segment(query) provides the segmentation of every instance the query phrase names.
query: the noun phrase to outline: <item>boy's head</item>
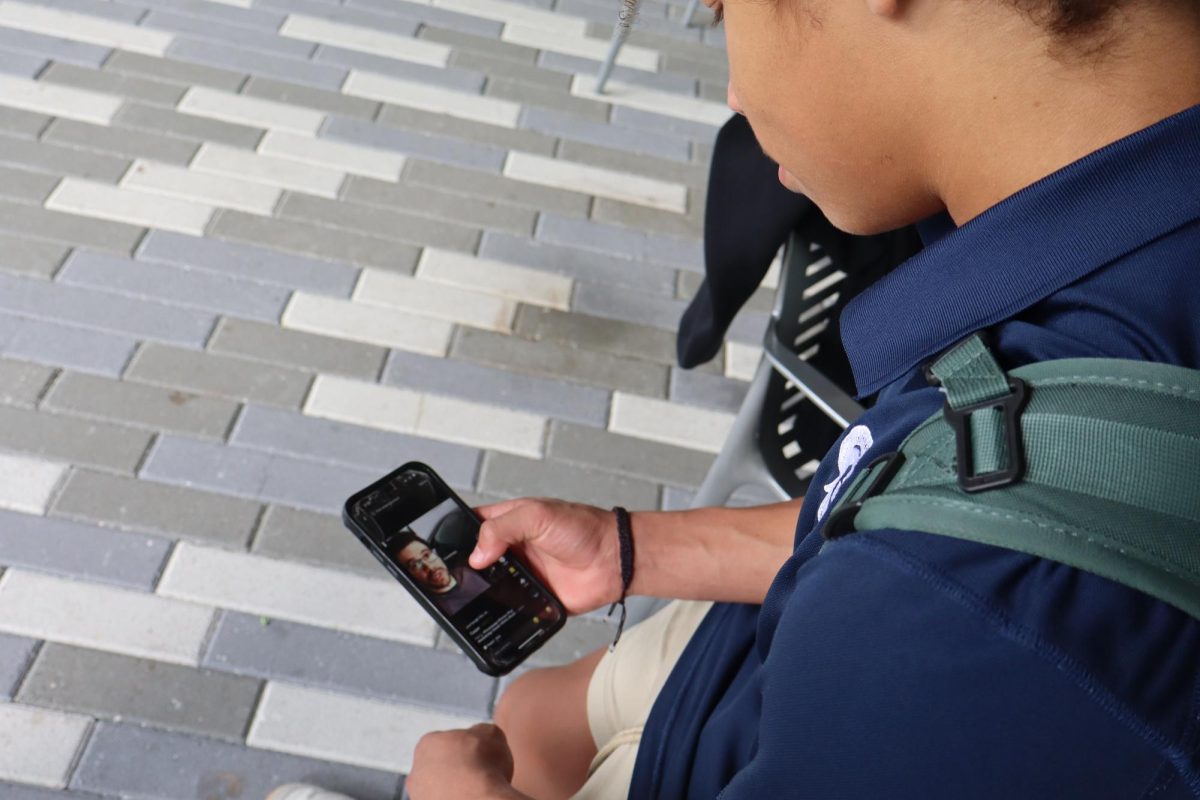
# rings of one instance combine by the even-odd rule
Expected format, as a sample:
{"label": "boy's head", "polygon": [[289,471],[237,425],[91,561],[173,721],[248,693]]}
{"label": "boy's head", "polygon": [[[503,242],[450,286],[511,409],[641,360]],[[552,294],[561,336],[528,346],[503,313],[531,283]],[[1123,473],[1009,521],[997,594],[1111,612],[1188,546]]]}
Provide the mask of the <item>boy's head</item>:
{"label": "boy's head", "polygon": [[1029,184],[1103,146],[1200,101],[1200,0],[723,0],[705,0],[723,13],[730,69],[730,106],[745,114],[766,154],[779,163],[783,185],[812,197],[835,225],[856,234],[891,230],[947,209],[959,225]]}

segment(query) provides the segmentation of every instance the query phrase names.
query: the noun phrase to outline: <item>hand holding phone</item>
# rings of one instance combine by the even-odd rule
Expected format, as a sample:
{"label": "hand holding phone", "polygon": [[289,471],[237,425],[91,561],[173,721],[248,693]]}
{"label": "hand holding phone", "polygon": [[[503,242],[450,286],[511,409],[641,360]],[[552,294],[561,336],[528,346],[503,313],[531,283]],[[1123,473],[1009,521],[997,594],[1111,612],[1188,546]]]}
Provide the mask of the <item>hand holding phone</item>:
{"label": "hand holding phone", "polygon": [[484,520],[475,550],[470,557],[470,565],[477,569],[486,568],[507,552],[515,554],[531,566],[563,602],[571,615],[609,606],[620,598],[622,590],[618,539],[614,513],[594,506],[551,499],[519,498],[476,508]]}

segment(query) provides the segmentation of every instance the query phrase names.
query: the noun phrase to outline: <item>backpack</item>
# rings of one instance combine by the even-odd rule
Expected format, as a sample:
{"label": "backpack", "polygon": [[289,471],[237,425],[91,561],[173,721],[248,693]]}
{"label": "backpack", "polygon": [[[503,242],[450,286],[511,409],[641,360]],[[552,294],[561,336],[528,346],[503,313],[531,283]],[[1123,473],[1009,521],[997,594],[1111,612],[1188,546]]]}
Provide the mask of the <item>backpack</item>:
{"label": "backpack", "polygon": [[1117,359],[1062,359],[1031,364],[1005,373],[978,333],[947,351],[926,369],[926,376],[945,392],[944,410],[919,425],[894,452],[877,458],[856,477],[829,514],[822,532],[829,541],[857,530],[892,529],[923,531],[1025,552],[1094,573],[1146,593],[1200,620],[1200,371],[1169,365]]}

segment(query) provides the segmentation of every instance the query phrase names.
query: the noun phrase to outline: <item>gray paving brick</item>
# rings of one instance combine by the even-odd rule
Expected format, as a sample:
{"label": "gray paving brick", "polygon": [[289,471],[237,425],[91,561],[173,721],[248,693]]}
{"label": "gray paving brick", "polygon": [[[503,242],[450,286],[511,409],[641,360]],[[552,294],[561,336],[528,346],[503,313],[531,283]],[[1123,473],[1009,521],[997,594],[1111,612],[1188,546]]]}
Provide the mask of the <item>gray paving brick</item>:
{"label": "gray paving brick", "polygon": [[100,722],[95,728],[71,780],[72,789],[162,800],[195,800],[199,798],[261,798],[276,786],[291,782],[305,782],[350,795],[358,800],[393,800],[401,783],[399,776],[380,771],[342,765],[242,746],[212,738],[169,732],[137,725]]}
{"label": "gray paving brick", "polygon": [[141,298],[233,316],[270,321],[277,321],[291,293],[286,288],[240,279],[227,274],[191,270],[161,263],[155,264],[81,250],[76,250],[58,272],[57,279],[62,284],[86,286]]}
{"label": "gray paving brick", "polygon": [[623,106],[614,106],[611,120],[613,124],[684,136],[699,141],[709,143],[715,140],[719,127],[671,116]]}
{"label": "gray paving brick", "polygon": [[[611,74],[611,79],[624,83],[691,96],[695,94],[696,78],[688,74],[653,72],[615,65]],[[541,68],[568,75],[582,74],[591,75],[598,73],[600,61],[551,51],[543,51],[538,58],[538,64]],[[611,14],[611,9],[606,10]]]}
{"label": "gray paving brick", "polygon": [[27,139],[36,139],[50,122],[50,116],[15,108],[5,107],[0,107],[0,135],[4,136],[4,142],[11,137],[15,137]]}
{"label": "gray paving brick", "polygon": [[262,245],[305,256],[347,262],[363,266],[371,266],[407,274],[414,272],[419,251],[418,247],[399,244],[393,241],[359,233],[316,225],[302,221],[267,218],[230,210],[220,210],[209,226],[208,233],[216,238],[247,244]]}
{"label": "gray paving brick", "polygon": [[241,405],[233,401],[134,382],[68,372],[60,376],[42,404],[43,408],[79,416],[118,421],[132,426],[183,433],[205,438],[223,439]]}
{"label": "gray paving brick", "polygon": [[312,381],[311,373],[209,352],[183,349],[148,343],[141,346],[125,371],[125,378],[149,384],[288,408],[300,408]]}
{"label": "gray paving brick", "polygon": [[320,511],[339,510],[347,497],[380,477],[377,470],[361,470],[341,465],[335,466],[173,436],[162,436],[157,441],[142,469],[141,475],[152,480],[226,493]]}
{"label": "gray paving brick", "polygon": [[691,159],[693,163],[711,165],[713,150],[713,145],[710,143],[692,142],[692,154]]}
{"label": "gray paving brick", "polygon": [[315,61],[426,83],[469,93],[478,93],[482,91],[485,78],[483,73],[469,69],[436,67],[387,57],[371,53],[325,45],[320,45],[313,57]]}
{"label": "gray paving brick", "polygon": [[358,278],[359,269],[344,263],[283,253],[264,247],[226,242],[153,229],[146,236],[137,252],[138,260],[171,264],[186,268],[241,277],[256,281],[342,297],[349,297]]}
{"label": "gray paving brick", "polygon": [[341,86],[349,72],[343,68],[327,64],[319,64],[297,58],[243,49],[239,46],[223,44],[215,41],[188,38],[178,35],[166,51],[169,58],[212,66],[232,71],[282,79],[297,83],[335,90]]}
{"label": "gray paving brick", "polygon": [[104,64],[103,69],[107,71],[147,76],[188,86],[197,85],[229,91],[237,91],[247,79],[244,72],[219,68],[120,50],[115,50]]}
{"label": "gray paving brick", "polygon": [[199,18],[216,20],[245,27],[259,28],[269,31],[276,31],[282,23],[286,15],[277,12],[260,9],[243,8],[209,0],[135,0],[134,4],[139,6],[165,9]]}
{"label": "gray paving brick", "polygon": [[48,321],[27,318],[19,320],[3,350],[7,356],[45,364],[54,367],[67,367],[83,372],[115,376],[123,370],[136,344],[131,338]]}
{"label": "gray paving brick", "polygon": [[477,249],[480,233],[478,229],[454,223],[396,211],[389,208],[337,201],[293,192],[285,192],[277,208],[277,214],[283,218],[362,233],[383,239],[403,242],[420,247],[434,247],[474,254]]}
{"label": "gray paving brick", "polygon": [[129,167],[130,160],[41,141],[34,141],[6,136],[0,136],[0,162],[23,168],[42,171],[58,176],[67,175],[108,182],[116,182]]}
{"label": "gray paving brick", "polygon": [[[570,140],[563,140],[560,145],[558,156],[563,159],[670,182],[681,183],[693,190],[692,195],[707,189],[707,166],[703,166],[633,153],[623,150]],[[690,197],[689,202],[696,202]]]}
{"label": "gray paving brick", "polygon": [[[11,698],[31,662],[38,647],[38,640],[0,633],[0,698],[6,699]],[[0,784],[0,792],[4,785]]]}
{"label": "gray paving brick", "polygon": [[103,126],[72,120],[56,119],[48,128],[43,136],[43,140],[78,148],[123,156],[130,159],[139,157],[179,165],[187,165],[198,148],[197,143],[156,133],[120,127]]}
{"label": "gray paving brick", "polygon": [[0,73],[33,80],[47,66],[48,60],[42,56],[30,53],[18,52],[0,49]]}
{"label": "gray paving brick", "polygon": [[671,298],[641,296],[633,297],[600,284],[581,283],[576,286],[573,309],[592,315],[627,321],[669,330],[677,330],[680,317],[687,304]]}
{"label": "gray paving brick", "polygon": [[75,469],[70,473],[51,509],[52,515],[136,531],[233,547],[245,547],[261,514],[261,506],[255,502],[142,480],[83,469]]}
{"label": "gray paving brick", "polygon": [[435,134],[491,147],[504,148],[548,155],[552,154],[557,144],[555,139],[535,132],[492,125],[398,105],[384,104],[377,120],[379,124],[427,134]]}
{"label": "gray paving brick", "polygon": [[0,448],[27,453],[56,461],[120,472],[131,473],[140,461],[152,438],[150,434],[128,427],[69,416],[29,410],[0,405]]}
{"label": "gray paving brick", "polygon": [[31,408],[36,404],[55,373],[53,369],[44,365],[9,359],[0,359],[0,403]]}
{"label": "gray paving brick", "polygon": [[[628,41],[638,45],[666,52],[673,52],[687,54],[697,58],[709,57],[717,60],[725,58],[725,52],[704,41],[706,30],[704,24],[685,27],[680,24],[682,15],[683,6],[666,8],[669,25],[659,26],[654,30],[644,26],[635,26]],[[606,39],[611,36],[612,24],[589,23],[589,30]],[[698,13],[695,20],[699,21],[704,18]],[[700,9],[705,15],[709,12]]]}
{"label": "gray paving brick", "polygon": [[100,65],[111,51],[107,47],[12,28],[0,27],[0,48],[33,54],[59,62],[76,64],[95,67]]}
{"label": "gray paving brick", "polygon": [[499,366],[549,378],[566,379],[607,389],[620,389],[651,397],[665,397],[667,373],[664,366],[593,351],[581,350],[546,341],[537,343],[511,336],[460,327],[451,346],[451,355],[479,364]]}
{"label": "gray paving brick", "polygon": [[243,412],[230,439],[231,444],[241,447],[328,463],[355,467],[381,475],[394,469],[406,461],[415,460],[437,465],[437,470],[452,487],[472,488],[481,454],[475,448],[339,422],[276,409],[250,406]]}
{"label": "gray paving brick", "polygon": [[[487,715],[496,681],[481,673],[466,657],[429,648],[392,642],[276,620],[264,626],[256,616],[226,612],[218,623],[203,661],[205,665],[263,678],[279,679],[310,686],[480,716]],[[405,680],[400,676],[420,676],[420,680]],[[383,574],[377,563],[376,574]]]}
{"label": "gray paving brick", "polygon": [[237,740],[244,735],[261,687],[261,681],[207,669],[198,669],[48,642],[41,650],[26,679],[17,698],[21,702],[105,718],[147,723],[165,728]]}
{"label": "gray paving brick", "polygon": [[53,176],[9,166],[0,166],[0,196],[15,201],[40,205],[58,183],[59,179]]}
{"label": "gray paving brick", "polygon": [[339,92],[316,88],[258,76],[250,78],[242,88],[241,93],[246,95],[337,114],[373,119],[378,112],[380,106],[379,102],[342,94]]}
{"label": "gray paving brick", "polygon": [[[704,209],[702,204],[692,203],[685,215],[605,198],[596,198],[592,208],[591,220],[601,223],[612,223],[619,227],[639,229],[649,233],[694,240],[703,236],[704,220]],[[684,267],[698,270],[702,269],[703,262],[690,262]]]}
{"label": "gray paving brick", "polygon": [[[703,274],[681,270],[678,274],[676,296],[681,299],[690,301],[695,295],[703,281]],[[775,290],[761,285],[745,303],[744,308],[766,313],[770,313],[774,306]]]}
{"label": "gray paving brick", "polygon": [[468,225],[508,231],[530,236],[538,213],[533,210],[441,191],[432,187],[408,185],[359,176],[349,176],[343,184],[341,198],[352,203],[379,206],[422,216],[462,223]]}
{"label": "gray paving brick", "polygon": [[540,240],[614,254],[640,262],[653,262],[694,269],[702,269],[704,261],[703,243],[700,239],[657,234],[591,220],[582,220],[544,212],[539,218],[536,235]]}
{"label": "gray paving brick", "polygon": [[90,524],[0,510],[0,522],[5,534],[0,540],[0,562],[8,566],[25,568],[147,591],[153,588],[171,546],[169,541],[140,534],[104,528]]}
{"label": "gray paving brick", "polygon": [[382,380],[386,384],[512,408],[604,428],[607,423],[609,393],[605,390],[557,380],[516,373],[491,366],[400,351],[391,351]]}
{"label": "gray paving brick", "polygon": [[211,315],[88,288],[0,275],[0,310],[142,338],[199,347],[207,338],[215,322]]}
{"label": "gray paving brick", "polygon": [[127,23],[135,23],[144,13],[144,9],[128,6],[117,5],[112,3],[96,3],[92,0],[39,0],[41,5],[56,7],[62,9]]}
{"label": "gray paving brick", "polygon": [[583,281],[597,281],[608,285],[640,290],[657,295],[671,296],[674,279],[673,271],[661,268],[653,269],[631,260],[594,251],[533,240],[497,231],[484,231],[479,250],[479,256],[544,270]]}
{"label": "gray paving brick", "polygon": [[691,152],[688,140],[594,122],[575,115],[536,107],[528,107],[522,111],[520,122],[521,126],[547,135],[612,146],[628,148],[632,152],[685,161]]}
{"label": "gray paving brick", "polygon": [[142,27],[172,32],[196,39],[214,41],[250,50],[282,55],[297,59],[307,59],[315,48],[313,43],[281,36],[274,31],[252,28],[219,20],[155,9],[149,12],[139,23]]}
{"label": "gray paving brick", "polygon": [[422,26],[417,35],[419,38],[448,45],[455,49],[481,53],[521,63],[535,64],[537,55],[537,49],[500,41],[496,38],[479,36],[434,26]]}
{"label": "gray paving brick", "polygon": [[698,96],[702,99],[718,103],[727,101],[727,85],[724,83],[717,83],[706,81],[701,81],[699,87]]}
{"label": "gray paving brick", "polygon": [[577,313],[522,305],[518,312],[514,328],[517,335],[537,341],[549,340],[580,348],[597,350],[631,358],[644,359],[666,365],[676,363],[676,338],[673,333],[656,328]]}
{"label": "gray paving brick", "polygon": [[748,387],[747,383],[718,375],[674,368],[672,371],[669,390],[669,399],[685,404],[736,413],[745,397]]}
{"label": "gray paving brick", "polygon": [[35,787],[31,785],[0,782],[0,795],[7,800],[105,800],[111,796],[102,797],[89,792],[84,793]]}
{"label": "gray paving brick", "polygon": [[481,490],[507,497],[527,496],[550,497],[592,504],[605,508],[620,505],[633,509],[653,509],[658,507],[659,489],[653,483],[598,473],[593,469],[584,469],[557,461],[529,459],[511,455],[489,452],[485,458],[479,486]]}
{"label": "gray paving brick", "polygon": [[[539,66],[508,58],[474,50],[457,49],[451,52],[449,62],[450,66],[479,71],[481,74],[493,77],[503,77],[551,89],[569,89],[571,80],[570,76],[546,70]],[[484,90],[481,83],[479,91]]]}
{"label": "gray paving brick", "polygon": [[540,106],[595,121],[604,122],[609,119],[610,104],[571,95],[569,91],[548,88],[500,76],[490,76],[485,91],[486,95],[518,102],[524,105]]}
{"label": "gray paving brick", "polygon": [[220,322],[209,344],[211,351],[277,364],[371,380],[375,380],[380,373],[387,351],[380,347],[246,321],[225,319]]}
{"label": "gray paving brick", "polygon": [[105,93],[137,100],[153,105],[174,106],[184,94],[184,89],[178,85],[149,78],[69,64],[54,63],[39,76],[40,81]]}
{"label": "gray paving brick", "polygon": [[318,513],[281,506],[269,506],[252,543],[252,551],[261,555],[343,569],[370,576],[379,576],[380,564],[343,526],[339,515]]}
{"label": "gray paving brick", "polygon": [[661,482],[691,487],[699,486],[712,463],[713,455],[600,430],[556,421],[552,423],[548,458],[570,463],[585,469],[591,469],[652,482]]}
{"label": "gray paving brick", "polygon": [[395,127],[378,125],[355,119],[334,116],[327,119],[321,131],[323,137],[390,150],[395,150],[411,156],[498,174],[502,169],[506,151],[499,147],[460,140],[430,132],[403,130]]}
{"label": "gray paving brick", "polygon": [[[501,22],[443,8],[398,0],[345,0],[346,9],[339,14],[338,18],[349,23],[389,30],[395,32],[407,30],[406,35],[415,35],[421,24],[426,24],[486,37],[498,37],[503,27]],[[387,27],[383,28],[386,20],[396,20]],[[399,24],[404,24],[407,28],[400,28]],[[394,29],[390,25],[397,25]]]}
{"label": "gray paving brick", "polygon": [[468,169],[412,158],[405,166],[403,176],[404,181],[457,194],[486,199],[533,210],[552,208],[559,214],[587,217],[592,199],[585,194],[540,186]]}
{"label": "gray paving brick", "polygon": [[130,253],[143,234],[143,229],[122,223],[112,222],[0,200],[0,230],[44,240],[91,247],[96,249],[126,254]]}
{"label": "gray paving brick", "polygon": [[182,113],[174,110],[127,102],[117,113],[111,125],[127,130],[142,131],[148,130],[194,143],[210,141],[248,149],[256,148],[265,130]]}
{"label": "gray paving brick", "polygon": [[[781,498],[765,487],[754,485],[749,485],[740,488],[733,494],[725,505],[729,507],[743,507],[770,504],[781,502]],[[664,496],[662,510],[681,510],[694,507],[694,491],[689,489],[666,486],[663,491]]]}

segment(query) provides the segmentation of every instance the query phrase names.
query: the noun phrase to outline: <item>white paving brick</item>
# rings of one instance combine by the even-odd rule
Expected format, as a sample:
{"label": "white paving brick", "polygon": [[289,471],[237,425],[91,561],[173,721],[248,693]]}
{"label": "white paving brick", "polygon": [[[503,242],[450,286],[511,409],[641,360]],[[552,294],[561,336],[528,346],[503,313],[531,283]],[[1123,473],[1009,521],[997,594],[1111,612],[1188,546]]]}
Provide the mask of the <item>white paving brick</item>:
{"label": "white paving brick", "polygon": [[317,333],[430,355],[445,356],[454,325],[445,321],[396,313],[394,309],[304,293],[296,291],[282,315],[282,327]]}
{"label": "white paving brick", "polygon": [[457,287],[424,280],[382,270],[368,268],[363,270],[353,295],[354,300],[364,304],[380,306],[484,329],[507,333],[511,332],[517,304],[512,300]]}
{"label": "white paving brick", "polygon": [[[514,44],[600,61],[605,60],[610,42],[581,35],[573,35],[519,22],[508,22],[501,32],[501,40]],[[644,71],[655,72],[659,71],[659,53],[649,48],[626,44],[621,48],[615,64]]]}
{"label": "white paving brick", "polygon": [[346,173],[329,168],[213,143],[204,143],[190,163],[191,169],[296,191],[332,198],[336,197]]}
{"label": "white paving brick", "polygon": [[67,469],[65,465],[22,456],[0,454],[0,508],[8,509],[37,514],[43,514],[56,488],[60,483]]}
{"label": "white paving brick", "polygon": [[647,398],[622,392],[614,392],[609,423],[611,431],[645,439],[718,454],[735,419],[733,414],[685,406],[663,400]]}
{"label": "white paving brick", "polygon": [[406,160],[404,156],[395,152],[325,139],[320,139],[284,131],[268,131],[257,148],[261,153],[329,168],[334,168],[345,172],[392,181],[397,180]]}
{"label": "white paving brick", "polygon": [[55,788],[64,788],[76,754],[87,735],[92,721],[90,717],[7,703],[0,703],[0,780],[33,784]]}
{"label": "white paving brick", "polygon": [[47,35],[162,57],[174,39],[173,35],[85,14],[8,0],[1,0],[0,5],[0,26],[15,28]]}
{"label": "white paving brick", "polygon": [[327,375],[319,375],[304,406],[304,414],[378,429],[398,432],[536,458],[542,458],[547,419],[536,415],[457,399]]}
{"label": "white paving brick", "polygon": [[417,644],[432,645],[436,626],[432,620],[396,581],[390,578],[368,578],[346,572],[236,552],[181,543],[176,547],[157,588],[158,594],[268,617],[272,617]]}
{"label": "white paving brick", "polygon": [[681,184],[662,181],[628,173],[527,153],[511,151],[508,155],[503,169],[504,175],[514,179],[546,186],[565,189],[679,213],[687,213],[687,188]]}
{"label": "white paving brick", "polygon": [[386,32],[301,14],[290,14],[278,32],[285,36],[319,43],[437,67],[445,67],[449,61],[450,48],[444,45]]}
{"label": "white paving brick", "polygon": [[195,665],[213,615],[211,608],[140,592],[9,569],[0,578],[0,630],[22,635],[175,663]]}
{"label": "white paving brick", "polygon": [[474,121],[516,129],[521,108],[519,103],[446,89],[418,82],[352,69],[342,88],[343,93]]}
{"label": "white paving brick", "polygon": [[176,105],[180,111],[220,120],[273,129],[288,130],[301,133],[316,134],[325,116],[320,112],[283,103],[215,90],[205,87],[191,87]]}
{"label": "white paving brick", "polygon": [[422,395],[417,392],[323,374],[316,377],[303,408],[304,414],[385,430],[407,433],[415,432],[421,408]]}
{"label": "white paving brick", "polygon": [[543,271],[434,248],[424,248],[415,274],[422,279],[476,290],[530,304],[568,311],[573,284],[571,279]]}
{"label": "white paving brick", "polygon": [[478,448],[506,452],[539,459],[543,456],[547,419],[533,414],[479,404],[439,395],[423,395],[416,430],[418,435],[471,446]]}
{"label": "white paving brick", "polygon": [[587,20],[571,16],[561,12],[554,12],[519,3],[509,2],[505,0],[432,0],[432,6],[452,10],[505,23],[514,23],[522,26],[541,29],[559,35],[579,38],[584,36],[587,28]]}
{"label": "white paving brick", "polygon": [[611,80],[606,85],[605,94],[595,93],[595,75],[577,75],[572,80],[571,93],[576,96],[661,114],[714,126],[722,126],[733,114],[732,110],[725,104]]}
{"label": "white paving brick", "polygon": [[486,720],[449,714],[415,706],[391,703],[270,681],[264,691],[246,742],[256,747],[396,772],[410,772],[412,764],[412,754],[419,739],[427,733],[439,730],[466,728]]}
{"label": "white paving brick", "polygon": [[0,105],[17,108],[104,125],[108,125],[123,103],[122,99],[116,96],[48,83],[42,83],[13,76],[0,75]]}
{"label": "white paving brick", "polygon": [[73,178],[64,178],[44,203],[46,208],[149,227],[198,235],[202,234],[216,208],[209,205],[137,191],[108,184]]}
{"label": "white paving brick", "polygon": [[724,372],[727,377],[750,382],[753,378],[763,354],[761,346],[749,345],[737,342],[727,341],[725,345],[725,363]]}
{"label": "white paving brick", "polygon": [[121,185],[146,193],[163,195],[225,208],[235,209],[270,216],[282,193],[282,189],[248,181],[225,175],[210,174],[189,168],[138,159],[121,180]]}

